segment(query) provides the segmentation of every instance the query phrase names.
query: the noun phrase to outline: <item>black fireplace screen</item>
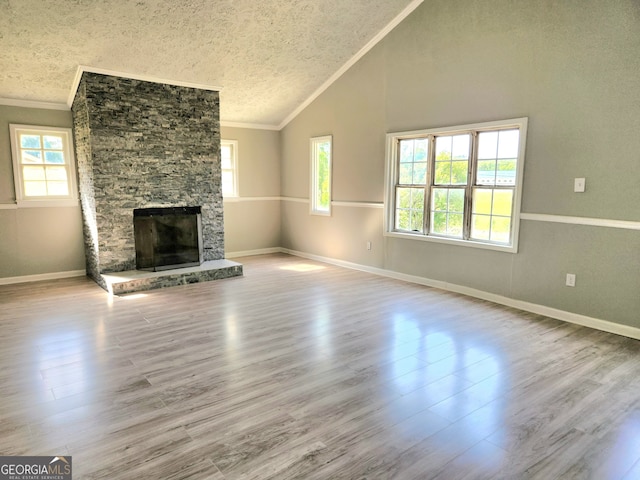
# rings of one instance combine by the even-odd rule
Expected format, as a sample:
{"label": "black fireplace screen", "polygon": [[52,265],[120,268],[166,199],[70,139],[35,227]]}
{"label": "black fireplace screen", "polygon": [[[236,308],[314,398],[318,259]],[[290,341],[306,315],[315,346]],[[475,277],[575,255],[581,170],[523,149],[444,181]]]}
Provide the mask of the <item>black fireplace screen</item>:
{"label": "black fireplace screen", "polygon": [[201,265],[203,258],[201,216],[201,207],[179,207],[134,209],[134,229],[136,253],[136,269],[155,271]]}

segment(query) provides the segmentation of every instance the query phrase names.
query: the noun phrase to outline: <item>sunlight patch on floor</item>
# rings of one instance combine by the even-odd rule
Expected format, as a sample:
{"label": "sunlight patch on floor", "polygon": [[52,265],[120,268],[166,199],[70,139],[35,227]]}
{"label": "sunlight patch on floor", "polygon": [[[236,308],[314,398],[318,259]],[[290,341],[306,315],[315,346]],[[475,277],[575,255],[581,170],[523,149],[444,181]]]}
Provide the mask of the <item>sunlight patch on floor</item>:
{"label": "sunlight patch on floor", "polygon": [[307,264],[298,264],[296,265],[289,265],[280,267],[280,269],[284,270],[302,272],[307,272],[321,270],[327,267],[317,265]]}

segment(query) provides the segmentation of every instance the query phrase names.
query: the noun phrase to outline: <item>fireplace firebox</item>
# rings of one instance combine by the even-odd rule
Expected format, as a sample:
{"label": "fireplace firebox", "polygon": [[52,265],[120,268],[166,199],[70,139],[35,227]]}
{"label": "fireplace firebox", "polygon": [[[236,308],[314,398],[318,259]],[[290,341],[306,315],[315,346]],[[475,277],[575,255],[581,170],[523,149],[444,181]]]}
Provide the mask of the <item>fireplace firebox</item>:
{"label": "fireplace firebox", "polygon": [[148,208],[133,210],[136,257],[136,269],[141,270],[157,271],[202,265],[203,259],[202,230],[201,219],[201,206],[189,207]]}

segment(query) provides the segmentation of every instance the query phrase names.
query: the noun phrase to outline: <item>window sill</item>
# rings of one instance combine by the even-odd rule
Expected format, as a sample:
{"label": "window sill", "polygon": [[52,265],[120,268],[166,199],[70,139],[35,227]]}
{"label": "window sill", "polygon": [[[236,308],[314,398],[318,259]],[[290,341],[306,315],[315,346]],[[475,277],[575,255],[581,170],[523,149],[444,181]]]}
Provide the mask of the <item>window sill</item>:
{"label": "window sill", "polygon": [[330,217],[331,215],[331,211],[325,211],[311,210],[310,213],[310,215],[321,216]]}
{"label": "window sill", "polygon": [[507,253],[517,253],[517,245],[501,245],[484,243],[476,241],[432,236],[428,236],[421,234],[415,234],[398,232],[392,231],[394,232],[384,232],[384,237],[399,238],[409,240],[413,240],[437,243],[452,245],[462,247],[469,247],[490,250]]}

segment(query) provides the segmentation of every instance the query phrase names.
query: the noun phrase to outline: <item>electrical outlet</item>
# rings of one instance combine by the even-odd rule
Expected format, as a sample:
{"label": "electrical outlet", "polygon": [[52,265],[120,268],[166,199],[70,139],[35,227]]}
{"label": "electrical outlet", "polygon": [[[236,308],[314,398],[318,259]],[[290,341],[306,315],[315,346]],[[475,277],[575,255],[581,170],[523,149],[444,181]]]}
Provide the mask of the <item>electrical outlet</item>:
{"label": "electrical outlet", "polygon": [[574,181],[574,192],[580,193],[585,192],[586,183],[586,179],[584,178],[575,178]]}
{"label": "electrical outlet", "polygon": [[367,250],[371,250],[372,249],[372,245],[370,241],[368,241],[367,240],[366,245]]}
{"label": "electrical outlet", "polygon": [[573,287],[575,287],[576,283],[576,276],[575,274],[567,273],[566,276],[566,286]]}

